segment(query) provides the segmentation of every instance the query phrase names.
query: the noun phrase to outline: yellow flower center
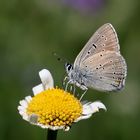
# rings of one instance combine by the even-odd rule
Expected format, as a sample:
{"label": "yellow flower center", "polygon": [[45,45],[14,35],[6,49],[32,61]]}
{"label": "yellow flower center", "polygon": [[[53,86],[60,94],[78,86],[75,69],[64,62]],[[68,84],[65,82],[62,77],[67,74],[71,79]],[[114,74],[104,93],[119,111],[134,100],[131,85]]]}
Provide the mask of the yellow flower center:
{"label": "yellow flower center", "polygon": [[31,101],[28,105],[27,110],[27,114],[30,115],[37,115],[38,117],[37,122],[44,125],[59,126],[65,126],[69,125],[70,126],[80,115],[81,117],[82,109],[82,105],[78,99],[73,96],[73,95],[63,90],[56,88],[57,89],[53,88],[54,89],[49,89],[42,92],[33,97]]}

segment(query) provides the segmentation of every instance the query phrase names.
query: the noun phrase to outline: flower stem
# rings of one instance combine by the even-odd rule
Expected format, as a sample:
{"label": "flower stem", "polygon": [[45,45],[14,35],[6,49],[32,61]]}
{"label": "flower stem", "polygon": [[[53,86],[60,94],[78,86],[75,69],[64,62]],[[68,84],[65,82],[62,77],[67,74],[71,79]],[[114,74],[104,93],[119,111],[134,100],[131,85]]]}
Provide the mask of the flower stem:
{"label": "flower stem", "polygon": [[48,140],[56,140],[57,138],[57,134],[58,130],[54,130],[56,131],[49,129],[48,128],[47,139]]}

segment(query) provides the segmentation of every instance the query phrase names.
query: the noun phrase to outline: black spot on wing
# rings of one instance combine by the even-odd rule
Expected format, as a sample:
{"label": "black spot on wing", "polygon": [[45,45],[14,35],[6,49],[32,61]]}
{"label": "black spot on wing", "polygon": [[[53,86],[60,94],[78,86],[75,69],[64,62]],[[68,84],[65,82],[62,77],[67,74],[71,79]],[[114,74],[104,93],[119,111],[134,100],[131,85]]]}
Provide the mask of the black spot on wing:
{"label": "black spot on wing", "polygon": [[95,44],[91,44],[95,47],[93,48],[97,48],[97,46]]}

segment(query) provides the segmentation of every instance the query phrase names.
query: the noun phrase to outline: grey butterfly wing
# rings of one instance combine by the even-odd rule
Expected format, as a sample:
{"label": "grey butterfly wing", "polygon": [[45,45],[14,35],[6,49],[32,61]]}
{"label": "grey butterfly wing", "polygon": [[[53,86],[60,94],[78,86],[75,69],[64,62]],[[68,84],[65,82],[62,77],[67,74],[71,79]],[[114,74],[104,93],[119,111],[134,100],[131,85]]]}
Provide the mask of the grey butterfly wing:
{"label": "grey butterfly wing", "polygon": [[101,91],[114,91],[122,89],[124,86],[127,73],[127,68],[126,63],[124,59],[121,55],[120,53],[112,51],[105,51],[93,55],[81,62],[80,68],[82,71],[82,73],[86,73],[86,81],[84,81],[84,84],[88,87],[94,88]]}
{"label": "grey butterfly wing", "polygon": [[84,47],[81,51],[76,58],[74,64],[74,68],[76,65],[80,65],[82,61],[83,61],[89,57],[91,55],[93,55],[102,51],[106,51],[108,50],[112,51],[119,52],[120,48],[118,39],[117,34],[115,30],[111,24],[109,23],[107,23],[105,24],[98,29],[92,36]]}

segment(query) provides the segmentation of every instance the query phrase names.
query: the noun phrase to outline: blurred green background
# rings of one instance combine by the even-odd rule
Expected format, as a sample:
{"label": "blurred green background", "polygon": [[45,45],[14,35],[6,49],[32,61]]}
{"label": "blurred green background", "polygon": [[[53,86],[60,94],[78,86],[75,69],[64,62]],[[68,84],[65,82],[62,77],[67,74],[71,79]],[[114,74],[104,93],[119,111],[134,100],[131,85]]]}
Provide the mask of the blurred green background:
{"label": "blurred green background", "polygon": [[38,71],[44,68],[46,68],[50,70],[55,80],[55,85],[61,86],[61,82],[65,71],[64,68],[64,63],[57,61],[57,58],[51,54],[55,52],[59,55],[73,62],[76,56],[90,37],[96,30],[99,27],[105,23],[109,22],[113,24],[118,34],[121,48],[121,52],[126,60],[128,67],[128,74],[125,89],[119,93],[106,94],[93,90],[89,90],[84,99],[90,101],[101,100],[106,106],[109,111],[105,112],[102,111],[94,115],[89,119],[73,125],[71,130],[68,132],[59,131],[58,140],[70,140],[75,139],[86,140],[84,139],[91,140],[95,139],[98,140],[123,140],[140,139],[140,118],[140,77],[140,38],[140,4],[139,0],[70,0],[0,0],[0,59],[1,65],[0,72],[0,87],[1,91],[0,96],[0,140],[14,140],[18,139],[23,140],[45,140],[47,131],[35,126],[30,125],[29,123],[24,121],[18,113],[17,108],[19,101],[28,95],[32,95],[32,87],[40,83]]}

